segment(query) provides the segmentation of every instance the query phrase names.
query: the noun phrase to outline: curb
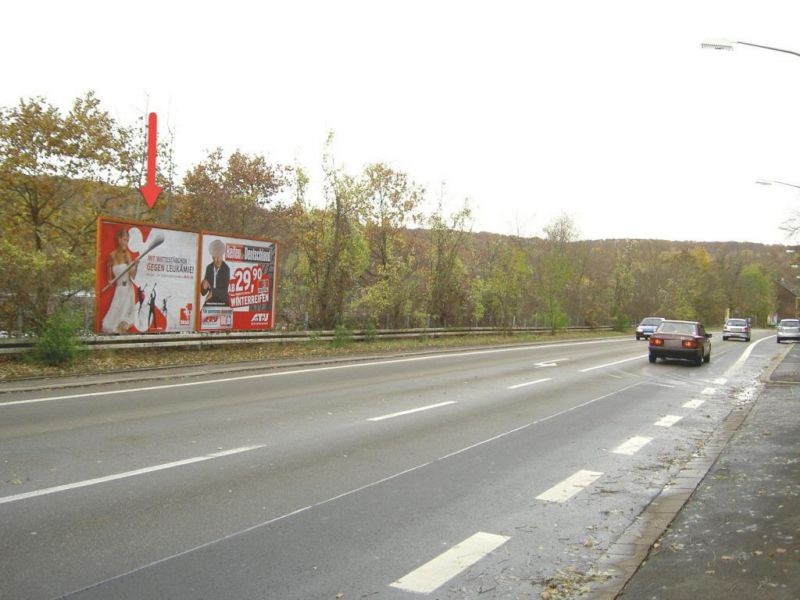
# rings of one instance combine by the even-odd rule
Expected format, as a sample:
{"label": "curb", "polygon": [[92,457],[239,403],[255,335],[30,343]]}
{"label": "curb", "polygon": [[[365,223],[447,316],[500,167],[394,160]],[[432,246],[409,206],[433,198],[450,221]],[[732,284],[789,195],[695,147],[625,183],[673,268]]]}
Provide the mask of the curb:
{"label": "curb", "polygon": [[[719,458],[726,446],[745,421],[760,398],[744,407],[734,407],[712,434],[709,441],[704,447],[705,456],[691,458],[640,514],[616,541],[612,543],[597,565],[597,569],[611,573],[611,577],[607,582],[595,584],[591,589],[592,597],[604,600],[613,600],[619,595],[649,555],[653,545],[660,539]],[[775,372],[795,347],[790,345],[772,361],[759,379],[765,385],[798,385],[798,381],[786,381],[773,378]]]}
{"label": "curb", "polygon": [[663,535],[719,458],[723,450],[751,412],[757,401],[742,408],[734,407],[712,434],[708,443],[704,445],[705,456],[691,458],[638,516],[616,541],[611,544],[602,559],[597,564],[597,570],[610,572],[611,577],[608,581],[596,584],[591,590],[593,599],[612,600],[618,596],[649,555],[652,547]]}

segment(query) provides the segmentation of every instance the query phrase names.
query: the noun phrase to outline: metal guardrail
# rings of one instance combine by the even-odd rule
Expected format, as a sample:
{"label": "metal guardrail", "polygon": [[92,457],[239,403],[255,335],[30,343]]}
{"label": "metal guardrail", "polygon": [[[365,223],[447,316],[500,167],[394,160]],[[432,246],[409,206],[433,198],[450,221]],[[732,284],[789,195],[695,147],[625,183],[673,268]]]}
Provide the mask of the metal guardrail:
{"label": "metal guardrail", "polygon": [[[316,331],[202,333],[99,335],[79,338],[82,343],[91,350],[102,350],[173,347],[178,348],[200,348],[236,344],[277,343],[306,343],[312,341],[330,341],[336,338],[336,330]],[[518,327],[508,328],[479,327],[475,328],[423,328],[380,330],[357,330],[346,333],[349,339],[360,341],[375,339],[386,339],[429,338],[474,335],[488,335],[528,333],[545,333],[551,330],[546,327]],[[0,354],[16,354],[28,352],[34,347],[34,340],[9,338],[0,341]],[[565,331],[576,332],[603,331],[612,331],[612,326],[598,327],[568,327]]]}

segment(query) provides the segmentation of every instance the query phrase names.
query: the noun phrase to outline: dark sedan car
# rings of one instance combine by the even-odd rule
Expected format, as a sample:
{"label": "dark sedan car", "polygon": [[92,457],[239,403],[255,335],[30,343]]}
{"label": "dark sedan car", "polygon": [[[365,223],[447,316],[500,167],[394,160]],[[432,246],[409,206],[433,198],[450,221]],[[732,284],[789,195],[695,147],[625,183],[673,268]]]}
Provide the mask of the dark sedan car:
{"label": "dark sedan car", "polygon": [[649,361],[654,364],[658,358],[665,359],[669,358],[690,360],[699,366],[704,362],[710,362],[711,354],[711,334],[706,332],[702,324],[694,321],[665,320],[651,336],[649,342]]}

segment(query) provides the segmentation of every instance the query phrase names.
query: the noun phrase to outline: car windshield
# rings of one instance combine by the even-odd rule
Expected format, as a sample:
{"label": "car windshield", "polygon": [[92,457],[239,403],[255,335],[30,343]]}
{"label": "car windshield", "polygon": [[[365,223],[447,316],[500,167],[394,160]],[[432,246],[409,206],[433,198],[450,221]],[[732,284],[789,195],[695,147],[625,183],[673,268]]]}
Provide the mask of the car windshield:
{"label": "car windshield", "polygon": [[779,325],[781,327],[800,327],[800,321],[796,320],[782,320]]}
{"label": "car windshield", "polygon": [[658,318],[646,318],[642,321],[641,325],[655,326],[659,325],[662,321],[662,319]]}
{"label": "car windshield", "polygon": [[689,335],[695,335],[695,326],[693,323],[671,322],[664,322],[659,328],[658,332],[663,333],[671,333]]}
{"label": "car windshield", "polygon": [[743,319],[731,319],[727,322],[729,326],[746,326],[747,322]]}

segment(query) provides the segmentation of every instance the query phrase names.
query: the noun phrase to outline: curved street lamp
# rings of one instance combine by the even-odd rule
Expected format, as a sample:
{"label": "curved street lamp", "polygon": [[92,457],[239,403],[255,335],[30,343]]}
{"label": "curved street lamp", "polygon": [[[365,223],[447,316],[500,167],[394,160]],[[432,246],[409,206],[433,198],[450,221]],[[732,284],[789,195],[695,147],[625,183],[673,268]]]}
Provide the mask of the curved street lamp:
{"label": "curved street lamp", "polygon": [[722,40],[706,40],[701,43],[701,48],[708,49],[732,51],[735,44],[749,46],[774,51],[790,54],[800,57],[800,52],[780,48],[757,44],[742,41]]}
{"label": "curved street lamp", "polygon": [[800,185],[797,185],[785,182],[774,180],[756,180],[756,184],[762,185],[769,186],[776,184],[787,186],[800,189]]}

